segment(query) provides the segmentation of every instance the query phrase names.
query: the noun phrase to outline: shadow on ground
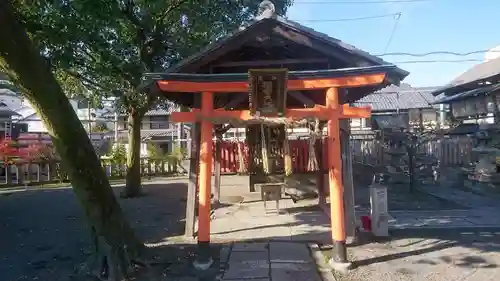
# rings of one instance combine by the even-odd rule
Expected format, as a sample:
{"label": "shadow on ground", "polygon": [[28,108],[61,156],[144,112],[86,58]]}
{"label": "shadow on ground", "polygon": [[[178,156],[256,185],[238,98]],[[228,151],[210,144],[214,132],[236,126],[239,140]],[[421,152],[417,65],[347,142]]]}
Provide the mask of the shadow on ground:
{"label": "shadow on ground", "polygon": [[[69,280],[79,266],[90,254],[88,242],[89,234],[79,206],[70,188],[19,192],[0,197],[0,270],[3,280]],[[350,254],[358,268],[356,272],[363,268],[373,268],[407,276],[415,275],[418,268],[431,272],[443,264],[463,274],[463,270],[475,270],[479,268],[495,270],[500,261],[497,252],[500,248],[500,233],[492,229],[478,231],[466,230],[442,230],[394,231],[392,240],[375,242],[364,237],[350,247]],[[218,210],[224,211],[223,215],[216,214],[213,224],[212,233],[216,242],[223,243],[238,241],[266,241],[271,240],[305,242],[315,242],[323,244],[326,254],[331,240],[329,219],[310,201],[301,201],[295,204],[286,199],[281,214],[263,211],[262,202],[250,198],[247,203],[237,199],[242,193],[234,187],[240,184],[229,179],[224,184],[227,196],[236,199]],[[134,199],[118,199],[131,223],[143,241],[154,245],[159,260],[150,273],[167,277],[172,276],[195,278],[189,261],[193,259],[194,245],[171,238],[183,235],[187,185],[185,180],[170,180],[163,182],[144,183],[146,196]],[[217,264],[214,270],[219,271]]]}
{"label": "shadow on ground", "polygon": [[[0,197],[0,271],[2,275],[2,280],[66,280],[75,270],[90,254],[88,241],[90,236],[80,207],[71,189],[67,188],[61,188],[7,193],[3,193]],[[144,242],[163,241],[163,238],[182,235],[184,231],[185,207],[186,202],[187,186],[184,181],[172,180],[161,183],[144,183],[144,190],[147,194],[143,197],[132,199],[118,199],[131,224]],[[119,193],[119,188],[115,188],[115,193]]]}

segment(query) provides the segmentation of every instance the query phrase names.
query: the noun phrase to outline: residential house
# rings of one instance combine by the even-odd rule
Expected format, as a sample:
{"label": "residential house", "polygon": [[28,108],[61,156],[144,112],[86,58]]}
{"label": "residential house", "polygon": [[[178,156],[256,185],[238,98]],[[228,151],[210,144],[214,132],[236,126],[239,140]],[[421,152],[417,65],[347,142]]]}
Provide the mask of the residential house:
{"label": "residential house", "polygon": [[399,86],[390,86],[379,91],[371,94],[354,103],[354,106],[371,106],[372,110],[372,116],[368,119],[351,119],[351,128],[354,130],[373,129],[396,128],[408,128],[411,126],[417,126],[427,124],[435,125],[444,123],[444,119],[442,111],[446,110],[437,105],[432,104],[436,98],[431,94],[437,87],[413,87],[407,84],[402,84]]}
{"label": "residential house", "polygon": [[500,123],[500,57],[487,57],[485,62],[476,65],[454,79],[446,85],[432,92],[433,95],[441,98],[436,99],[435,104],[445,104],[449,106],[452,118],[457,122],[463,124],[458,127],[467,128],[467,134],[483,129],[498,127]]}
{"label": "residential house", "polygon": [[[30,103],[25,101],[19,106],[13,110],[18,114],[18,117],[14,118],[14,122],[19,123],[23,123],[27,125],[27,132],[34,133],[46,133],[47,131],[42,121]],[[89,109],[87,105],[79,100],[75,99],[71,99],[70,102],[78,117],[80,119],[86,130],[93,130],[101,121],[101,116],[104,110],[105,109],[93,108]]]}
{"label": "residential house", "polygon": [[[141,155],[146,156],[148,152],[147,145],[152,144],[165,153],[171,153],[176,145],[185,148],[188,146],[187,141],[190,137],[190,126],[183,124],[170,122],[170,116],[171,112],[179,109],[173,105],[172,107],[165,109],[153,109],[148,111],[143,118],[141,125]],[[110,111],[102,116],[108,119],[109,124],[115,128],[109,135],[113,134],[112,138],[117,138],[119,142],[124,144],[128,147],[127,141],[128,139],[128,129],[127,114],[120,114],[116,117],[113,111]]]}
{"label": "residential house", "polygon": [[[419,123],[436,125],[445,123],[445,118],[446,108],[439,105],[431,104],[437,99],[431,93],[438,87],[413,87],[407,84],[402,84],[398,86],[393,85],[366,96],[352,105],[357,106],[370,106],[372,110],[372,117],[367,119],[351,119],[351,126],[352,130],[363,130],[380,129],[380,127],[402,127],[407,128],[411,125],[418,125]],[[237,139],[244,140],[245,136],[245,128],[232,128],[223,135],[223,139]],[[310,137],[310,131],[306,127],[289,129],[289,138],[297,138]],[[326,128],[324,130],[326,134]]]}
{"label": "residential house", "polygon": [[17,108],[21,106],[23,100],[21,96],[15,92],[10,88],[0,88],[0,138],[4,138],[6,136],[12,137],[13,132],[16,136],[21,128],[17,127],[13,129],[12,121],[18,114],[13,109]]}

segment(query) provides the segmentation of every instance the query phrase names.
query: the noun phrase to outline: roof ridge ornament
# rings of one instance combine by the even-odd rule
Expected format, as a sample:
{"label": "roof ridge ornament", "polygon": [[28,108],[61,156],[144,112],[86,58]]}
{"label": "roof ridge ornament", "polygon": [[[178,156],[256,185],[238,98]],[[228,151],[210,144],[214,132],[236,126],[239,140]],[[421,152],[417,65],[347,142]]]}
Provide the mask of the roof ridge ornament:
{"label": "roof ridge ornament", "polygon": [[269,0],[264,0],[259,4],[258,11],[258,15],[256,16],[256,20],[259,20],[269,18],[276,16],[276,11],[274,3]]}

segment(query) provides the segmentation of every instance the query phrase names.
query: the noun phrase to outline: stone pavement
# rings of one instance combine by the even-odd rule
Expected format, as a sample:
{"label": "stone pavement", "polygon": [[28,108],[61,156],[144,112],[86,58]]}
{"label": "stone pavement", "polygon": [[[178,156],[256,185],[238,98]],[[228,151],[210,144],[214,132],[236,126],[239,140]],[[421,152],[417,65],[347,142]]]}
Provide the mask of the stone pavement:
{"label": "stone pavement", "polygon": [[498,203],[498,199],[486,197],[481,195],[452,188],[444,186],[420,186],[419,190],[440,198],[453,201],[463,206],[470,208],[492,208],[500,210],[500,207]]}
{"label": "stone pavement", "polygon": [[[354,263],[355,268],[346,275],[336,275],[338,281],[399,280],[413,281],[428,280],[454,280],[467,281],[500,280],[500,217],[495,215],[499,209],[490,198],[438,187],[430,190],[431,195],[453,201],[465,207],[454,210],[432,210],[390,211],[391,239],[385,242],[361,241],[349,246],[349,257]],[[316,200],[306,200],[293,203],[289,199],[282,200],[279,213],[273,208],[275,204],[268,204],[269,210],[265,211],[258,194],[248,194],[245,180],[241,183],[237,177],[226,177],[222,184],[223,207],[218,209],[212,222],[212,236],[215,241],[235,243],[232,250],[224,250],[230,253],[225,273],[221,280],[238,280],[252,278],[256,280],[321,280],[312,268],[317,266],[308,253],[305,242],[314,241],[324,246],[324,255],[328,257],[331,240],[329,219],[315,207]],[[304,273],[314,277],[300,276],[299,272],[291,271],[286,279],[277,279],[278,269],[291,268],[289,262],[273,262],[273,245],[286,245],[287,257],[310,261],[304,264]],[[357,216],[367,214],[366,210],[359,210]],[[256,240],[264,243],[246,244]],[[248,247],[241,245],[253,245]]]}
{"label": "stone pavement", "polygon": [[230,246],[223,249],[221,255],[221,263],[226,269],[220,279],[224,281],[247,281],[251,280],[258,281],[306,281],[320,281],[322,280],[317,270],[315,263],[309,251],[307,244],[303,243],[281,242],[264,242],[262,243],[235,243]]}
{"label": "stone pavement", "polygon": [[[437,228],[495,228],[500,227],[500,217],[491,215],[496,213],[494,209],[488,208],[476,208],[478,209],[461,210],[415,211],[390,211],[390,216],[389,225],[390,229],[415,229],[428,228],[432,229]],[[357,211],[356,215],[358,218],[363,215],[369,215],[369,211]]]}
{"label": "stone pavement", "polygon": [[384,242],[367,242],[348,249],[350,258],[355,268],[346,275],[337,275],[337,281],[368,281],[373,280],[396,281],[422,281],[426,280],[443,281],[447,280],[462,281],[487,281],[500,280],[500,229],[489,231],[476,231],[414,230],[401,233],[393,233],[390,241]]}
{"label": "stone pavement", "polygon": [[[284,199],[280,201],[280,212],[276,210],[274,202],[269,202],[267,211],[265,210],[259,194],[245,194],[240,203],[225,206],[216,210],[211,225],[211,234],[212,240],[220,242],[247,241],[265,240],[282,241],[294,241],[326,243],[331,243],[330,226],[329,220],[316,205],[318,200],[303,200],[293,204],[292,199]],[[220,201],[225,204],[224,198]]]}
{"label": "stone pavement", "polygon": [[[451,210],[393,210],[389,209],[390,216],[389,227],[392,229],[449,228],[495,228],[500,227],[500,216],[493,216],[491,215],[500,212],[500,205],[497,199],[492,198],[443,186],[421,186],[420,190],[433,196],[455,202],[464,208]],[[365,208],[357,208],[356,215],[358,217],[365,215],[369,215],[369,211]]]}

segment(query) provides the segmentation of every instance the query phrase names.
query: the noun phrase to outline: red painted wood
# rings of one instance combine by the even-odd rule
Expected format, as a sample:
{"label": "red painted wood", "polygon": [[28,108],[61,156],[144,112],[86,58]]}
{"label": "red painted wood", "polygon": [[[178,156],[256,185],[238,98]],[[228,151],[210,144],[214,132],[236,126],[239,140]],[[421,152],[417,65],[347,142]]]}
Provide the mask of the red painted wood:
{"label": "red painted wood", "polygon": [[[290,140],[289,142],[292,161],[293,173],[299,173],[312,172],[308,170],[309,152],[309,145],[308,140]],[[226,141],[221,142],[221,173],[226,174],[230,174],[237,173],[239,164],[238,151],[238,142]],[[246,143],[242,141],[243,147],[243,154],[245,166],[248,167],[248,148]],[[323,151],[323,161],[326,161],[326,142]]]}

